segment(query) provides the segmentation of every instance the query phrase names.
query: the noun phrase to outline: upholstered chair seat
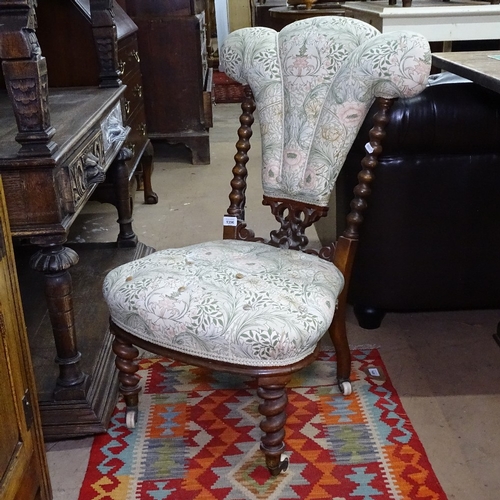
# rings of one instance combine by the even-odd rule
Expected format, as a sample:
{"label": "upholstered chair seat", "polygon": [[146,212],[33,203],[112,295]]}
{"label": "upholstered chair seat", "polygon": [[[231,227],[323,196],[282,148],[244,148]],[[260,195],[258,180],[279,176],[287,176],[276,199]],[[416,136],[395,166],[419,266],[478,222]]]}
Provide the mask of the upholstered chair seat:
{"label": "upholstered chair seat", "polygon": [[114,322],[123,329],[147,341],[188,354],[224,362],[260,366],[280,366],[296,362],[313,353],[318,342],[332,322],[338,296],[344,284],[343,275],[332,263],[302,252],[284,250],[257,242],[247,242],[235,240],[223,240],[190,246],[186,248],[163,250],[113,271],[107,276],[104,292]]}
{"label": "upholstered chair seat", "polygon": [[[349,348],[345,327],[346,291],[365,200],[370,191],[371,170],[376,166],[390,104],[394,98],[416,95],[424,89],[430,67],[430,50],[423,36],[406,32],[380,34],[374,27],[353,19],[329,16],[298,21],[277,32],[267,28],[245,28],[229,34],[219,56],[227,75],[245,86],[246,97],[243,103],[228,209],[224,217],[223,240],[160,251],[111,271],[104,281],[104,297],[109,307],[120,386],[127,405],[127,425],[134,427],[141,381],[136,373],[137,346],[197,366],[254,377],[261,402],[259,410],[263,417],[261,445],[269,471],[274,475],[285,469],[289,459],[283,456],[287,398],[286,387],[293,373],[314,361],[323,335],[329,331],[337,356],[337,384],[346,397],[351,393]],[[367,141],[366,153],[344,235],[319,250],[309,249],[305,229],[327,214],[329,198],[339,172],[370,106],[377,97],[381,106]],[[263,204],[269,205],[279,227],[266,238],[257,237],[244,221],[248,154],[255,108],[261,129]]]}

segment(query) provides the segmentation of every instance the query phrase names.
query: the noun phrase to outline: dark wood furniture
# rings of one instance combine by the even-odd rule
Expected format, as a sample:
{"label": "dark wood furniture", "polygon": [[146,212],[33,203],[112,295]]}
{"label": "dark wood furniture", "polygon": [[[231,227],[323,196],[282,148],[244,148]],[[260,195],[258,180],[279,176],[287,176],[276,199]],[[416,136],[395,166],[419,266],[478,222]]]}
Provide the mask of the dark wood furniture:
{"label": "dark wood furniture", "polygon": [[[102,340],[96,351],[87,354],[92,361],[89,371],[83,371],[74,312],[72,281],[69,271],[79,260],[78,253],[65,245],[69,229],[83,207],[105,177],[112,180],[112,202],[117,207],[119,228],[118,247],[133,247],[137,246],[137,238],[132,229],[132,214],[128,165],[130,151],[123,147],[130,129],[124,125],[124,94],[126,90],[120,80],[113,6],[111,1],[91,0],[91,25],[92,50],[98,54],[98,86],[82,87],[48,88],[47,63],[36,35],[35,0],[18,0],[0,3],[0,55],[6,89],[0,92],[0,172],[3,178],[12,236],[17,240],[28,241],[38,249],[29,259],[29,267],[41,273],[56,353],[57,374],[51,381],[51,387],[47,399],[39,400],[45,439],[58,439],[104,431],[116,400],[115,370],[106,349],[99,349],[107,340]],[[54,354],[42,361],[36,376],[44,378],[53,372]],[[31,346],[35,354],[38,346],[35,338]]]}
{"label": "dark wood furniture", "polygon": [[314,3],[312,7],[308,8],[302,5],[294,6],[274,7],[269,10],[269,15],[272,21],[273,26],[272,27],[278,31],[287,25],[299,20],[312,17],[325,16],[344,16],[344,10],[343,3],[337,2],[329,2],[327,3]]}
{"label": "dark wood furniture", "polygon": [[[47,60],[50,87],[99,86],[99,62],[93,39],[90,6],[90,0],[39,0],[37,10],[38,25],[37,34],[44,56]],[[124,114],[125,124],[131,128],[125,146],[133,152],[131,158],[126,161],[131,182],[137,179],[139,188],[144,190],[144,202],[151,204],[157,203],[159,197],[152,191],[151,179],[153,167],[153,148],[147,134],[142,75],[140,69],[140,58],[137,40],[137,26],[115,1],[113,7],[114,24],[116,28],[116,36],[119,79],[127,86],[124,97]],[[102,183],[94,196],[105,202],[110,196],[110,183]]]}
{"label": "dark wood furniture", "polygon": [[265,2],[261,0],[251,0],[250,4],[251,14],[251,18],[252,26],[258,26],[267,27],[275,29],[274,21],[271,17],[269,12],[271,8],[282,7],[286,7],[287,3],[286,0],[266,0]]}
{"label": "dark wood furniture", "polygon": [[208,66],[206,22],[206,6],[204,0],[178,0],[170,2],[160,2],[153,0],[120,0],[119,2],[137,25],[139,29],[137,33],[142,72],[145,76],[144,89],[148,135],[152,141],[164,141],[168,143],[183,143],[192,151],[192,164],[210,164],[209,129],[212,125],[211,92],[211,70]]}
{"label": "dark wood furniture", "polygon": [[[437,53],[433,54],[433,65],[442,70],[450,72],[471,80],[477,84],[496,93],[500,93],[500,51],[471,51],[473,52],[443,53]],[[496,341],[500,346],[500,323],[498,323],[496,333],[493,335]]]}
{"label": "dark wood furniture", "polygon": [[0,428],[0,499],[14,498],[28,500],[50,500],[52,497],[36,394],[36,390],[21,302],[8,221],[7,208],[4,201],[2,181],[0,177],[0,377],[2,381],[2,390],[0,390],[0,417],[2,421]]}

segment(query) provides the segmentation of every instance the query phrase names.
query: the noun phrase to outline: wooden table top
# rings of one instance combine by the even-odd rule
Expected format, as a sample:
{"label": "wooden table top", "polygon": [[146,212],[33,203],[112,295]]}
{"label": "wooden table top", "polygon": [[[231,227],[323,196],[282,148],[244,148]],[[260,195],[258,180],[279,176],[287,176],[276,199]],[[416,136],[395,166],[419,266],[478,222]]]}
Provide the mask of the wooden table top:
{"label": "wooden table top", "polygon": [[492,4],[488,1],[464,0],[451,0],[447,1],[439,0],[413,0],[411,7],[403,7],[401,0],[395,5],[389,5],[388,0],[377,0],[375,1],[347,1],[343,6],[348,10],[354,10],[375,13],[382,17],[394,18],[411,16],[412,17],[434,17],[438,15],[450,16],[454,14],[460,14],[489,15],[500,12],[500,6]]}

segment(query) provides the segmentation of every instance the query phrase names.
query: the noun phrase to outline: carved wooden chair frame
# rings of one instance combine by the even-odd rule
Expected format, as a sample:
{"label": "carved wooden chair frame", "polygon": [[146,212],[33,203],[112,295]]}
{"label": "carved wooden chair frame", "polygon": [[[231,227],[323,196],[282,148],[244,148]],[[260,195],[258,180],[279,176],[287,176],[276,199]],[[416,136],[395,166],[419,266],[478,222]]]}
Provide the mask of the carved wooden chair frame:
{"label": "carved wooden chair frame", "polygon": [[[374,125],[370,133],[370,145],[364,158],[347,221],[347,228],[337,242],[322,248],[318,251],[307,249],[308,239],[304,234],[305,229],[327,213],[328,208],[282,199],[264,197],[263,204],[269,205],[280,226],[278,230],[271,232],[269,240],[256,237],[253,231],[247,228],[244,217],[248,154],[254,118],[255,105],[250,87],[246,86],[238,133],[237,150],[231,183],[230,204],[226,216],[237,218],[234,226],[224,225],[223,239],[237,239],[249,241],[258,241],[278,247],[288,248],[315,254],[320,258],[333,262],[344,275],[346,284],[339,298],[337,310],[329,332],[337,354],[337,370],[339,387],[344,393],[349,382],[351,363],[345,323],[347,289],[358,237],[358,229],[363,218],[362,213],[366,207],[366,199],[370,192],[374,169],[382,149],[381,144],[393,99],[378,98],[379,110],[374,117]],[[257,381],[259,397],[263,400],[259,406],[259,411],[264,417],[260,425],[263,435],[260,446],[265,455],[266,464],[272,475],[276,475],[288,467],[288,459],[283,454],[285,447],[284,443],[287,399],[286,386],[295,372],[314,362],[319,350],[319,343],[314,352],[297,363],[279,367],[246,366],[211,360],[171,350],[141,339],[127,332],[111,321],[111,330],[115,337],[113,347],[119,372],[120,390],[125,397],[127,408],[127,425],[134,428],[137,411],[140,378],[137,374],[138,366],[134,361],[139,354],[137,346],[159,355],[188,364],[212,370],[254,377]]]}

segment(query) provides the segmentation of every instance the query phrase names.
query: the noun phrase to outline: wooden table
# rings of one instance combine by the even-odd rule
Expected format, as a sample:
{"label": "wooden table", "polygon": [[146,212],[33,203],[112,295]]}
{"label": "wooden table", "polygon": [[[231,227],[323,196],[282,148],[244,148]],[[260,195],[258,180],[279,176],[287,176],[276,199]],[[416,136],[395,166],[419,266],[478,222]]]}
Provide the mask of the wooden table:
{"label": "wooden table", "polygon": [[495,92],[500,93],[500,60],[488,56],[495,56],[500,58],[500,51],[473,51],[471,52],[456,52],[434,53],[432,56],[432,62],[434,67],[459,75]]}
{"label": "wooden table", "polygon": [[445,42],[496,39],[500,38],[500,5],[494,5],[484,2],[468,1],[414,0],[411,7],[404,7],[400,4],[395,6],[390,6],[387,0],[380,1],[356,2],[346,2],[344,5],[346,17],[352,17],[367,22],[384,33],[401,30],[408,30],[417,32],[425,36],[429,42]]}

